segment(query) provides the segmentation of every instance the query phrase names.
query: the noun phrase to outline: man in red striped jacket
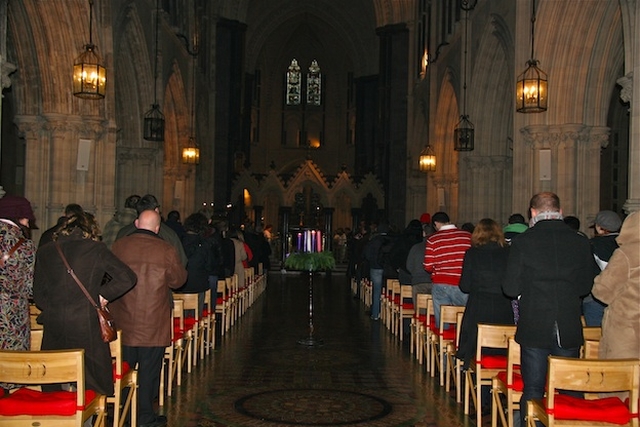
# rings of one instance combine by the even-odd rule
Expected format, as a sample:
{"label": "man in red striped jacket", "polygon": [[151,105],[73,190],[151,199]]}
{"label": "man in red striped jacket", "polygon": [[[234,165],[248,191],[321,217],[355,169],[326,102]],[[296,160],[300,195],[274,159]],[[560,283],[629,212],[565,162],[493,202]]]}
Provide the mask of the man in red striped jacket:
{"label": "man in red striped jacket", "polygon": [[458,229],[455,225],[450,223],[450,218],[446,212],[437,212],[432,217],[433,224],[436,232],[427,239],[425,248],[424,267],[432,276],[433,287],[432,293],[436,324],[439,325],[440,319],[440,305],[457,305],[462,306],[466,305],[468,295],[462,292],[458,287],[461,275],[465,252],[471,245],[471,233]]}

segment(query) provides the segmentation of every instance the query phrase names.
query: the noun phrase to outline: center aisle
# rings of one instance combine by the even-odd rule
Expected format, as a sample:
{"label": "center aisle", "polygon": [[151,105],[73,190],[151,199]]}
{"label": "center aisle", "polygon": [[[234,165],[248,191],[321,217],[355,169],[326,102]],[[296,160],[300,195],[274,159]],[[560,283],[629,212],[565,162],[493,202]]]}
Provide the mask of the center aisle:
{"label": "center aisle", "polygon": [[347,278],[342,274],[314,276],[314,336],[323,340],[324,346],[310,348],[296,343],[309,335],[309,277],[298,273],[283,274],[270,272],[266,290],[239,321],[223,338],[218,337],[216,350],[188,374],[183,374],[183,382],[161,410],[167,415],[169,426],[356,426],[430,426],[447,427],[472,425],[470,418],[462,415],[461,407],[417,364],[408,350],[407,340],[403,345],[388,332],[381,323],[370,320],[360,301],[352,298]]}

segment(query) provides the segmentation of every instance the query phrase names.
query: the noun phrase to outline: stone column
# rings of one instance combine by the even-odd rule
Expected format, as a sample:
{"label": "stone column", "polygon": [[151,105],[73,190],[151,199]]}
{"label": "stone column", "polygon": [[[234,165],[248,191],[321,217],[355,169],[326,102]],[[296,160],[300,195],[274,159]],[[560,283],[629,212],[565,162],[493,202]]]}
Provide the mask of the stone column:
{"label": "stone column", "polygon": [[626,59],[632,63],[632,71],[617,82],[622,85],[623,89],[621,95],[623,100],[630,102],[630,118],[629,151],[628,196],[623,208],[626,213],[640,210],[640,85],[633,85],[633,78],[635,74],[640,75],[640,31],[640,2],[635,0],[635,12],[632,38],[630,41],[632,44],[633,57]]}
{"label": "stone column", "polygon": [[[588,126],[581,124],[566,124],[553,126],[541,125],[531,125],[522,129],[525,142],[529,149],[529,155],[524,157],[532,165],[529,169],[531,185],[529,197],[541,191],[553,191],[560,197],[564,215],[574,215],[583,220],[590,219],[599,208],[600,154],[600,148],[608,146],[609,128]],[[522,164],[519,169],[524,169]]]}

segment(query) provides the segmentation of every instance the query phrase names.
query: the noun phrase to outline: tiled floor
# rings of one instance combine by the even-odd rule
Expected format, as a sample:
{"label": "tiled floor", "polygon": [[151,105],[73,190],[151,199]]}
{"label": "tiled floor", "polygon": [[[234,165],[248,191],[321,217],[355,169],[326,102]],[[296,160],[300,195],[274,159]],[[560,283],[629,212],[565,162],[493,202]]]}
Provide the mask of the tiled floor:
{"label": "tiled floor", "polygon": [[462,408],[431,379],[409,354],[407,342],[403,345],[380,324],[369,319],[361,302],[352,298],[346,277],[342,274],[330,276],[316,275],[314,279],[314,337],[323,341],[323,346],[309,347],[299,344],[298,340],[309,337],[309,279],[297,273],[280,274],[272,272],[269,277],[267,289],[241,319],[218,343],[216,350],[194,369],[192,373],[183,375],[183,384],[177,388],[162,410],[168,417],[170,426],[433,426],[446,427],[474,425],[474,421],[462,414]]}

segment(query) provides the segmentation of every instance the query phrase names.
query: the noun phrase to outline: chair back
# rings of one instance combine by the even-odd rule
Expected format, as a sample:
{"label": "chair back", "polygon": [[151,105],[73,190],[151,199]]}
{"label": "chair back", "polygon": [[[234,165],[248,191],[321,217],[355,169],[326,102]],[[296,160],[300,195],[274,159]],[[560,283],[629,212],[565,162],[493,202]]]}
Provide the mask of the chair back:
{"label": "chair back", "polygon": [[43,329],[32,329],[30,333],[30,350],[33,351],[40,351],[43,338]]}
{"label": "chair back", "polygon": [[640,359],[581,359],[549,356],[547,405],[549,414],[553,416],[554,401],[557,390],[565,390],[589,393],[606,393],[626,391],[631,392],[629,401],[631,414],[638,414],[638,401],[640,390]]}
{"label": "chair back", "polygon": [[602,333],[602,328],[600,327],[585,327],[587,326],[583,327],[583,336],[584,340],[591,340],[598,341],[601,339]]}
{"label": "chair back", "polygon": [[442,305],[440,315],[440,323],[439,327],[440,331],[440,335],[442,336],[447,324],[451,324],[455,325],[457,321],[457,317],[458,313],[464,313],[465,306]]}
{"label": "chair back", "polygon": [[588,339],[584,342],[582,358],[587,359],[599,359],[599,348],[600,340],[595,340]]}
{"label": "chair back", "polygon": [[[83,422],[93,415],[99,415],[95,425],[103,425],[105,412],[105,395],[85,395],[84,349],[68,350],[20,351],[0,350],[0,382],[29,385],[31,386],[64,383],[72,383],[76,385],[74,412],[62,414],[69,405],[69,399],[65,397],[58,397],[54,395],[33,390],[21,389],[4,398],[0,407],[0,425],[68,425],[81,426]],[[48,415],[42,415],[42,404],[46,401],[46,413],[53,412]],[[60,405],[51,404],[51,399],[61,398]],[[41,397],[48,394],[49,400]],[[91,401],[87,401],[87,396],[92,396]],[[33,401],[25,405],[29,400]]]}
{"label": "chair back", "polygon": [[478,326],[478,334],[476,356],[476,363],[479,363],[483,348],[507,349],[509,341],[509,338],[514,336],[516,332],[516,325],[504,325],[480,323]]}

